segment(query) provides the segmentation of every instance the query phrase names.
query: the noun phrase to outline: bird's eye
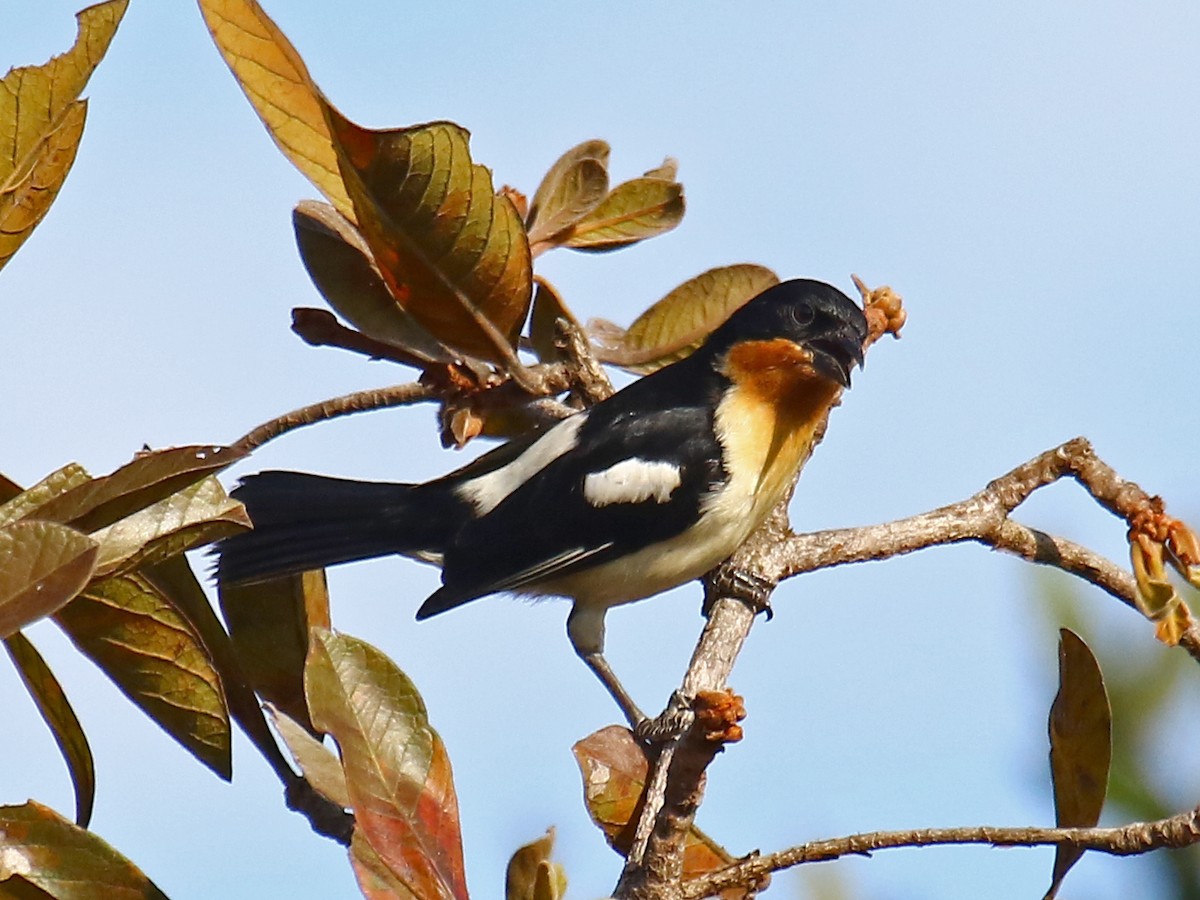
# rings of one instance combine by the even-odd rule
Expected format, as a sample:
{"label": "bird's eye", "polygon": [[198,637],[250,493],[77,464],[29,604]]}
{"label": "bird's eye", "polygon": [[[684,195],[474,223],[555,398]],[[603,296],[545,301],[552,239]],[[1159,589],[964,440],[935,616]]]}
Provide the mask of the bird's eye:
{"label": "bird's eye", "polygon": [[807,326],[811,325],[814,319],[814,312],[811,306],[807,304],[791,304],[788,309],[789,315],[793,322],[800,326]]}

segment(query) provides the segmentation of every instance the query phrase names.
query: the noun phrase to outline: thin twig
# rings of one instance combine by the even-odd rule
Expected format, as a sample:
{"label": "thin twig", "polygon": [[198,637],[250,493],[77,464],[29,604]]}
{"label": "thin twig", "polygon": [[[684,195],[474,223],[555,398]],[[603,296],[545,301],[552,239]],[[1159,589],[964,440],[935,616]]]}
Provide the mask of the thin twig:
{"label": "thin twig", "polygon": [[1200,811],[1200,807],[1168,818],[1111,828],[972,827],[921,829],[873,832],[807,843],[776,853],[752,857],[685,883],[680,896],[689,900],[713,896],[728,888],[755,883],[768,874],[803,863],[833,860],[846,855],[869,855],[876,850],[906,847],[926,847],[940,845],[985,844],[998,847],[1068,846],[1115,855],[1135,855],[1161,849],[1176,849],[1200,843]]}
{"label": "thin twig", "polygon": [[256,427],[230,445],[240,451],[249,452],[292,430],[326,420],[359,412],[411,404],[437,398],[437,393],[431,387],[418,383],[408,383],[385,388],[361,391],[309,405],[274,418]]}

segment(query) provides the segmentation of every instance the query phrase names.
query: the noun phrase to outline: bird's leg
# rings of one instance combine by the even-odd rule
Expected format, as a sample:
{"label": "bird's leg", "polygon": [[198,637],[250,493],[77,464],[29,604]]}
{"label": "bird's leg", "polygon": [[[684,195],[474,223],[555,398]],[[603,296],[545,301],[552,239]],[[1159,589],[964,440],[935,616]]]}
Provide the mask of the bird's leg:
{"label": "bird's leg", "polygon": [[577,604],[573,608],[567,623],[568,635],[577,653],[603,684],[627,719],[635,735],[644,741],[657,742],[669,740],[679,736],[690,726],[694,718],[691,699],[678,691],[674,691],[666,708],[660,715],[652,719],[646,716],[632,698],[603,655],[604,631],[604,609],[594,610]]}
{"label": "bird's leg", "polygon": [[634,701],[603,655],[605,607],[595,608],[576,603],[573,607],[567,621],[568,636],[577,654],[594,673],[610,694],[635,731],[648,719]]}
{"label": "bird's leg", "polygon": [[774,582],[744,570],[727,561],[710,571],[704,578],[705,595],[702,612],[707,617],[717,599],[721,597],[727,597],[743,601],[756,613],[761,612],[765,613],[768,621],[773,617],[770,601],[770,596],[776,586]]}

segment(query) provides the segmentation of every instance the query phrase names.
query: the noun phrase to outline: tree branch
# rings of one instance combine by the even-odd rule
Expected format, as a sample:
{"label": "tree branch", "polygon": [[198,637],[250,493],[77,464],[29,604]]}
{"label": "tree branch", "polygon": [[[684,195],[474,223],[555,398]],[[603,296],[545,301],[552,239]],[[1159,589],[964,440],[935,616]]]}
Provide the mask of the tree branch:
{"label": "tree branch", "polygon": [[1069,846],[1114,855],[1134,855],[1162,849],[1186,847],[1200,842],[1200,807],[1169,818],[1148,822],[1140,822],[1114,828],[965,827],[873,832],[812,842],[764,856],[753,856],[684,884],[679,896],[688,900],[713,896],[728,888],[755,883],[771,873],[804,863],[833,860],[846,855],[869,855],[876,850],[906,847],[924,847],[941,845],[986,844],[997,847]]}
{"label": "tree branch", "polygon": [[[727,564],[768,585],[810,571],[848,563],[885,559],[942,544],[974,541],[1036,563],[1053,566],[1092,583],[1133,608],[1141,610],[1136,578],[1113,562],[1069,540],[1032,529],[1009,518],[1010,513],[1038,489],[1070,475],[1103,507],[1131,526],[1154,511],[1161,515],[1162,502],[1120,476],[1096,456],[1088,440],[1077,438],[1038,456],[996,479],[970,498],[916,516],[878,525],[796,535],[788,529],[785,501]],[[661,855],[672,852],[677,842],[661,837],[682,821],[679,812],[664,801],[668,796],[691,796],[702,789],[703,773],[686,766],[677,773],[671,762],[680,749],[679,739],[664,746],[647,782],[645,805],[616,895],[623,898],[680,898],[680,886],[661,877],[674,869]],[[734,598],[716,598],[681,688],[686,697],[700,690],[722,690],[754,620],[753,609]],[[1194,622],[1178,637],[1178,643],[1200,662],[1200,630]],[[984,828],[987,835],[1012,835]],[[1064,833],[1106,831],[1066,829]],[[1052,842],[1068,842],[1061,835]]]}

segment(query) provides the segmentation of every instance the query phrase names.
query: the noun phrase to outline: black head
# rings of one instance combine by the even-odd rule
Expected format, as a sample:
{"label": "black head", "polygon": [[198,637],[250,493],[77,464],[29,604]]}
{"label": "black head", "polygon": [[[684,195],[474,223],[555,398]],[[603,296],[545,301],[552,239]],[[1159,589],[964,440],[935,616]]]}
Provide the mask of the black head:
{"label": "black head", "polygon": [[709,337],[704,349],[719,356],[735,344],[745,341],[787,339],[809,350],[813,355],[813,366],[824,375],[848,387],[851,368],[863,363],[863,347],[867,334],[866,319],[860,307],[835,287],[815,280],[793,279],[773,286],[747,302]]}

